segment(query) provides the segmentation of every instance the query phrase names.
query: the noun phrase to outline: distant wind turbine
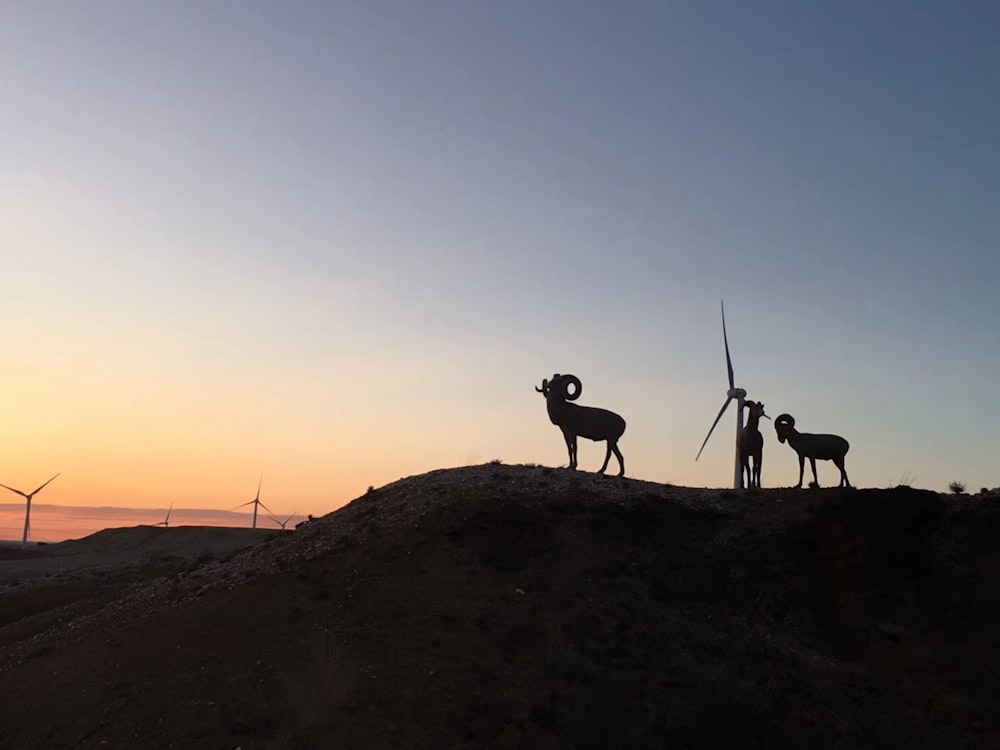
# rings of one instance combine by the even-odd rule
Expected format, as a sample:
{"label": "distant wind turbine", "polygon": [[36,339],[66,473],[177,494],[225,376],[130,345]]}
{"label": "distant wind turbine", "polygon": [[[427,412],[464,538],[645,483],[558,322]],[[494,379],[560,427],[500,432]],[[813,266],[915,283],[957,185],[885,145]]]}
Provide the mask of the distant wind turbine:
{"label": "distant wind turbine", "polygon": [[283,520],[280,519],[272,514],[271,516],[272,520],[280,526],[282,530],[285,530],[287,523],[297,514],[294,512]]}
{"label": "distant wind turbine", "polygon": [[169,525],[169,520],[173,505],[173,501],[169,507],[165,519],[162,521],[151,525],[156,526],[162,526],[166,529]]}
{"label": "distant wind turbine", "polygon": [[259,497],[262,481],[262,474],[259,481],[257,493],[254,499],[245,503],[238,505],[230,510],[235,510],[250,505],[254,505],[254,511],[253,515],[252,528],[256,529],[258,513],[258,508],[263,507],[269,514],[274,515],[264,503],[260,501]]}
{"label": "distant wind turbine", "polygon": [[728,345],[725,322],[724,305],[724,300],[721,304],[723,332],[728,374],[729,388],[727,392],[727,398],[712,425],[696,457],[697,461],[714,429],[730,404],[733,400],[737,400],[737,416],[736,439],[734,469],[734,489],[742,489],[743,481],[739,452],[739,437],[744,427],[743,414],[747,390],[735,387],[733,367]]}
{"label": "distant wind turbine", "polygon": [[30,493],[25,493],[20,490],[1,484],[0,486],[22,496],[26,499],[26,511],[24,528],[22,540],[22,548],[27,542],[30,529],[30,513],[32,498],[45,487],[49,483],[61,474],[58,473]]}

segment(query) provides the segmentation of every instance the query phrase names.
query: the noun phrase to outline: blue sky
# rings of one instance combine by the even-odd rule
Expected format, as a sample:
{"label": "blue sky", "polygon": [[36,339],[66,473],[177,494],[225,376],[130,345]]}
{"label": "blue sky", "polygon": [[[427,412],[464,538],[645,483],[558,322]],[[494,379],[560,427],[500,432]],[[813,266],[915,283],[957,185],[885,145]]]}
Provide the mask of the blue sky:
{"label": "blue sky", "polygon": [[[50,501],[163,502],[165,476],[185,501],[215,502],[232,488],[235,503],[265,465],[276,491],[326,507],[401,475],[491,458],[557,464],[565,461],[562,441],[532,387],[554,372],[574,371],[585,381],[582,402],[618,409],[630,423],[622,443],[631,476],[683,484],[721,486],[730,480],[733,418],[727,418],[696,465],[692,460],[726,392],[718,303],[724,297],[737,380],[773,414],[791,411],[804,431],[839,432],[853,443],[847,466],[857,484],[885,487],[905,476],[937,490],[957,478],[973,487],[996,486],[1000,412],[993,391],[1000,365],[996,342],[1000,177],[1000,7],[988,2],[546,2],[184,2],[6,3],[0,13],[0,185],[5,368],[9,410],[0,470],[16,484],[63,469]],[[764,486],[795,482],[795,454],[766,434]],[[604,452],[589,444],[580,449],[584,469],[598,466]]]}

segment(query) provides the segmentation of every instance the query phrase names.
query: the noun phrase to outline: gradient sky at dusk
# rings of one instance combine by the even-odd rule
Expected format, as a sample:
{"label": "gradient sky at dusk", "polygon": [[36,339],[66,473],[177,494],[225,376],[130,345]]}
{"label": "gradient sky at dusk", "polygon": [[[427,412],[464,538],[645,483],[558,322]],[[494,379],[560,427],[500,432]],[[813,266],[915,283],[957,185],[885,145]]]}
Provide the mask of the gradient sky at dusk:
{"label": "gradient sky at dusk", "polygon": [[[723,486],[731,482],[734,414],[728,415],[696,465],[693,458],[727,390],[718,301],[724,298],[737,380],[774,415],[790,411],[804,431],[839,432],[852,442],[847,469],[858,485],[999,485],[1000,150],[1000,5],[993,2],[588,1],[486,2],[30,2],[0,7],[0,388],[0,481],[28,490],[61,470],[41,499],[60,504],[226,507],[251,499],[263,469],[262,498],[277,512],[327,512],[374,485],[436,468],[488,461],[566,463],[564,444],[533,387],[554,372],[574,372],[584,380],[583,403],[617,409],[630,423],[621,444],[630,476],[685,485]],[[795,483],[797,460],[766,426],[764,486]],[[581,467],[596,470],[604,447],[581,443]],[[835,484],[835,468],[825,463],[819,479]]]}

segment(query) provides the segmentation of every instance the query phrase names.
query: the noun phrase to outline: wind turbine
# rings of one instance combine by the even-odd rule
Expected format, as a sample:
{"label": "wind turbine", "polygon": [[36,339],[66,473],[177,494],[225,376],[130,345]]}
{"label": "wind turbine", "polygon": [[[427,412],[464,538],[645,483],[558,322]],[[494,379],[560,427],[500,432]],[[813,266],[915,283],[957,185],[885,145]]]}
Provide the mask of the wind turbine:
{"label": "wind turbine", "polygon": [[169,507],[165,519],[162,521],[151,525],[156,526],[162,526],[166,529],[169,525],[169,520],[173,505],[173,501]]}
{"label": "wind turbine", "polygon": [[22,548],[27,543],[30,527],[30,513],[32,498],[45,487],[49,483],[59,476],[59,472],[52,477],[32,492],[27,494],[15,488],[0,484],[0,486],[22,496],[26,499],[26,509],[25,522],[22,540]]}
{"label": "wind turbine", "polygon": [[286,525],[296,514],[294,513],[290,515],[283,520],[282,520],[271,514],[271,517],[274,522],[280,525],[281,529],[285,530]]}
{"label": "wind turbine", "polygon": [[727,392],[727,398],[714,421],[696,457],[697,461],[714,429],[722,417],[731,402],[736,399],[737,406],[736,442],[734,468],[734,489],[742,489],[743,480],[740,462],[738,440],[744,426],[743,412],[747,391],[742,388],[737,388],[735,385],[733,368],[728,345],[725,322],[724,305],[724,300],[721,304],[723,329],[728,375],[729,388]]}
{"label": "wind turbine", "polygon": [[260,501],[259,496],[262,480],[262,475],[261,475],[256,496],[253,500],[247,502],[234,507],[230,510],[235,510],[250,505],[254,505],[254,510],[252,528],[256,529],[258,511],[258,507],[263,507],[273,518],[273,514],[265,504]]}

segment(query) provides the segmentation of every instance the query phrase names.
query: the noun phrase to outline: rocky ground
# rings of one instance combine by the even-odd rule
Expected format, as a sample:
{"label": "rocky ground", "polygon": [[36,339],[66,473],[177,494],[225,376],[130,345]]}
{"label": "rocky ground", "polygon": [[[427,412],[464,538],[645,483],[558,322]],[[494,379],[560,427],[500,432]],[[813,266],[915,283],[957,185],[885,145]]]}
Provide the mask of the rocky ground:
{"label": "rocky ground", "polygon": [[[0,589],[0,748],[776,748],[1000,748],[1000,682],[996,652],[1000,606],[1000,500],[988,498],[948,498],[921,490],[767,490],[749,493],[681,488],[554,469],[490,464],[411,477],[371,492],[335,513],[235,552],[159,553],[100,568],[63,570]],[[136,545],[128,533],[97,546]],[[180,529],[158,530],[161,545]]]}

